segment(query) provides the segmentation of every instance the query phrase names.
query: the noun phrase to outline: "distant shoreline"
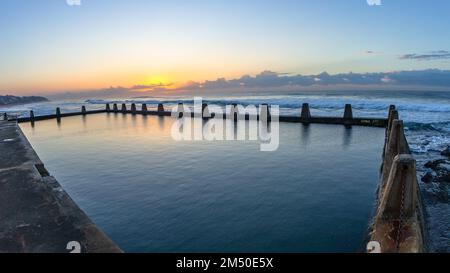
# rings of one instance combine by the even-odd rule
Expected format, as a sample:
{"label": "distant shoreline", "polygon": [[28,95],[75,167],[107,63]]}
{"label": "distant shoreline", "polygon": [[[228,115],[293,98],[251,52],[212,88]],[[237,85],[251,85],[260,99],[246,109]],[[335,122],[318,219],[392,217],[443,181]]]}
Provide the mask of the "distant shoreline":
{"label": "distant shoreline", "polygon": [[4,96],[0,96],[0,107],[5,106],[18,105],[31,103],[42,102],[46,102],[50,100],[46,98],[39,96],[17,96],[8,95]]}

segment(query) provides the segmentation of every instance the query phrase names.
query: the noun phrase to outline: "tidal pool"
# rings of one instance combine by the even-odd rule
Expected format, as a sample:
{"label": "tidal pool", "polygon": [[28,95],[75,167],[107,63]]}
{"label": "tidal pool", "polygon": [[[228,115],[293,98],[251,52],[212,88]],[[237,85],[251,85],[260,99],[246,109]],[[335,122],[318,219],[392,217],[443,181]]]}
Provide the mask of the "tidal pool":
{"label": "tidal pool", "polygon": [[21,127],[49,171],[90,218],[126,252],[356,252],[362,250],[374,204],[384,137],[384,129],[360,127],[347,128],[336,125],[304,125],[291,123],[280,123],[280,144],[278,150],[271,152],[260,152],[260,143],[255,141],[175,141],[170,134],[174,119],[170,117],[136,116],[109,113],[65,118],[59,123],[54,120],[36,122],[34,126],[21,123]]}

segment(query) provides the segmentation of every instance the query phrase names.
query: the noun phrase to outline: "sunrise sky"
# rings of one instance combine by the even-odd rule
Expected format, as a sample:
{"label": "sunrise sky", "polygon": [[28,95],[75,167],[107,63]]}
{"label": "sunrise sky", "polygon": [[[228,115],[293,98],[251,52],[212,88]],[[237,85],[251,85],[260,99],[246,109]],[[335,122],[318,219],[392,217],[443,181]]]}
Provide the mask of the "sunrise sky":
{"label": "sunrise sky", "polygon": [[70,6],[63,0],[1,0],[0,5],[0,94],[27,94],[101,89],[113,86],[162,85],[168,88],[180,88],[190,81],[202,82],[224,77],[228,79],[239,78],[243,75],[255,75],[267,70],[281,73],[310,75],[326,71],[331,74],[353,72],[382,72],[403,70],[450,69],[450,15],[450,0],[383,0],[381,6],[369,6],[366,0],[316,0],[274,1],[252,0],[157,1],[145,0],[81,0],[81,6]]}

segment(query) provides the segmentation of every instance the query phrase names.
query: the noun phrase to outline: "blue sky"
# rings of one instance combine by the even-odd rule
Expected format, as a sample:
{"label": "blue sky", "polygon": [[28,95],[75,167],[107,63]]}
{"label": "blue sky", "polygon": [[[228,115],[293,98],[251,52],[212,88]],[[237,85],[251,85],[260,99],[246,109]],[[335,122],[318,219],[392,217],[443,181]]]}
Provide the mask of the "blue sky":
{"label": "blue sky", "polygon": [[213,80],[220,77],[237,78],[246,74],[254,75],[266,70],[295,74],[317,74],[323,71],[331,73],[360,72],[383,72],[401,70],[418,70],[432,68],[445,70],[450,69],[450,60],[448,52],[450,48],[450,0],[382,0],[381,6],[369,6],[365,0],[299,0],[295,1],[227,0],[154,1],[148,0],[81,0],[81,6],[68,6],[65,0],[2,0],[0,10],[0,92],[60,91],[120,86],[167,84],[181,85],[189,80],[196,81]]}

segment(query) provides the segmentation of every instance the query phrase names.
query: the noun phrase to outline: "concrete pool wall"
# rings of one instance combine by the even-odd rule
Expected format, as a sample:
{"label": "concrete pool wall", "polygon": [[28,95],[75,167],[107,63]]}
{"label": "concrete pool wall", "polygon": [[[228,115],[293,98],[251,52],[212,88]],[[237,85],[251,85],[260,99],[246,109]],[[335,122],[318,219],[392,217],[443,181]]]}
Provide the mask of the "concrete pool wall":
{"label": "concrete pool wall", "polygon": [[399,119],[398,113],[393,105],[389,110],[388,125],[386,129],[385,143],[383,153],[383,160],[380,173],[380,181],[378,193],[378,203],[376,213],[372,227],[371,240],[380,243],[380,252],[391,253],[416,253],[425,251],[424,236],[424,219],[416,171],[416,161],[411,154],[409,146],[404,133],[403,121]]}
{"label": "concrete pool wall", "polygon": [[[30,184],[15,190],[14,176],[19,171],[0,165],[0,184],[12,191],[21,190],[25,198],[16,202],[7,202],[1,205],[8,208],[10,213],[18,208],[23,209],[19,214],[29,218],[31,214],[52,214],[46,218],[50,224],[57,223],[56,227],[43,229],[42,236],[29,237],[33,240],[25,244],[22,236],[27,234],[23,229],[35,234],[33,230],[42,225],[37,223],[28,223],[24,218],[20,224],[13,214],[0,215],[2,219],[9,219],[10,234],[0,236],[0,252],[67,252],[66,245],[62,246],[61,242],[65,242],[73,234],[77,234],[76,238],[83,246],[83,252],[120,252],[121,250],[95,226],[70,198],[59,185],[57,181],[46,173],[44,166],[19,128],[16,122],[32,122],[49,119],[60,119],[67,116],[84,115],[111,112],[127,114],[135,114],[170,116],[170,112],[165,111],[162,105],[158,106],[158,111],[148,111],[146,105],[142,105],[142,110],[138,111],[134,103],[128,111],[126,105],[122,105],[121,111],[115,103],[112,112],[108,103],[105,110],[87,111],[84,106],[81,112],[62,114],[58,108],[55,115],[35,117],[31,111],[29,118],[21,118],[14,120],[1,122],[0,128],[4,134],[3,141],[11,139],[18,141],[19,145],[1,143],[0,150],[5,154],[23,150],[32,155],[31,157],[19,159],[19,166],[31,158],[33,163],[26,168],[27,179],[20,178],[17,180]],[[408,145],[404,136],[403,125],[394,106],[389,109],[389,119],[354,118],[351,112],[351,106],[346,104],[344,118],[328,117],[311,117],[308,104],[303,104],[301,117],[280,117],[280,121],[291,122],[333,124],[386,127],[386,135],[379,191],[379,199],[371,233],[371,239],[381,244],[380,252],[424,252],[423,220],[420,197],[416,180],[415,161],[410,154]],[[47,211],[38,210],[39,203],[31,203],[37,201],[26,197],[28,192],[37,191],[41,194],[38,198],[46,200],[63,200],[59,202],[53,202],[58,207],[49,207]],[[61,230],[58,219],[70,219],[65,223],[70,229]],[[52,240],[48,241],[46,235],[62,239],[58,241]],[[30,202],[28,207],[23,204]],[[6,198],[1,200],[11,200]]]}
{"label": "concrete pool wall", "polygon": [[0,121],[0,235],[0,253],[68,253],[73,251],[77,252],[104,253],[120,253],[121,251],[88,217],[77,205],[54,178],[48,172],[21,130],[16,121]]}

